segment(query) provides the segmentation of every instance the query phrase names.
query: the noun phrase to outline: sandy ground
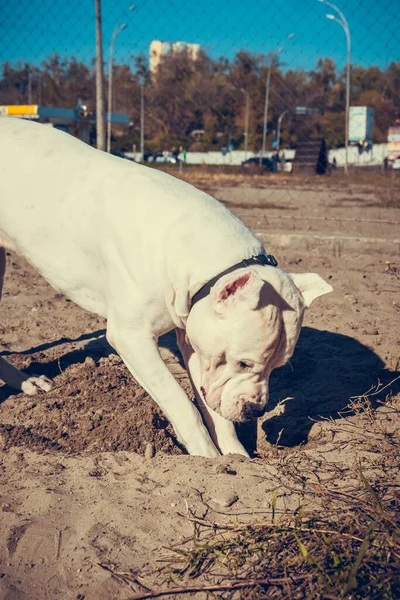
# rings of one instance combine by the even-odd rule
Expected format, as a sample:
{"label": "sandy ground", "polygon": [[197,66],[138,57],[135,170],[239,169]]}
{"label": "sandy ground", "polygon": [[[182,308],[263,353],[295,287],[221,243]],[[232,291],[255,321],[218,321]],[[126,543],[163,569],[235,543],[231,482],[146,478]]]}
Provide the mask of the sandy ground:
{"label": "sandy ground", "polygon": [[[346,184],[311,180],[296,184],[289,178],[275,183],[245,180],[232,184],[215,179],[198,183],[227,204],[259,237],[287,271],[317,271],[333,285],[335,292],[317,300],[306,316],[305,325],[291,363],[272,374],[270,410],[259,424],[242,432],[246,444],[256,453],[251,461],[233,455],[214,460],[186,456],[176,443],[171,427],[152,401],[135,382],[104,339],[104,320],[85,312],[49,287],[21,258],[9,252],[4,294],[0,308],[1,355],[18,367],[35,374],[47,374],[57,385],[51,392],[28,398],[3,385],[0,389],[0,467],[1,489],[0,536],[0,599],[7,600],[39,599],[124,600],[166,583],[156,573],[165,549],[192,535],[193,529],[188,514],[219,520],[229,515],[248,520],[270,510],[272,492],[277,489],[279,510],[296,508],[304,481],[332,489],[357,488],[355,471],[360,462],[370,478],[379,477],[390,466],[382,464],[382,450],[399,431],[398,402],[400,367],[400,276],[400,210],[400,186]],[[172,333],[161,339],[162,356],[183,387],[191,393]],[[395,460],[389,477],[398,476]]]}

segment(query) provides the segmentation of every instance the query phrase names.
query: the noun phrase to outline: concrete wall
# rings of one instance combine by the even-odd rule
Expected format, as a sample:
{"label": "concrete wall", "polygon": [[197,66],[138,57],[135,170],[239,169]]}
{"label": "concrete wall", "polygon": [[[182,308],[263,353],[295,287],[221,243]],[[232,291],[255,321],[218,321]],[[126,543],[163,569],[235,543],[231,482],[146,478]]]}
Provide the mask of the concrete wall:
{"label": "concrete wall", "polygon": [[[187,164],[228,165],[240,165],[245,159],[245,155],[244,151],[236,151],[228,152],[224,157],[220,151],[213,151],[211,152],[188,152],[186,159]],[[284,150],[286,159],[292,159],[295,154],[295,150]],[[252,152],[247,152],[247,158],[251,158],[257,156]],[[272,152],[266,152],[266,157],[272,157]]]}
{"label": "concrete wall", "polygon": [[[206,153],[198,152],[188,152],[186,160],[187,164],[229,165],[240,165],[245,159],[243,151],[233,151],[224,156],[219,152],[210,152]],[[349,164],[366,165],[382,164],[384,159],[387,154],[387,144],[378,144],[373,146],[369,152],[364,152],[360,155],[357,147],[349,147],[348,152],[348,160]],[[329,150],[328,160],[332,163],[334,156],[338,166],[343,166],[345,162],[345,148]],[[292,160],[295,156],[295,150],[283,149],[287,160]],[[248,152],[247,158],[255,156],[254,152]],[[271,157],[273,152],[267,152],[266,156]]]}
{"label": "concrete wall", "polygon": [[[205,164],[208,165],[232,165],[239,166],[245,159],[244,151],[236,151],[228,152],[224,157],[220,151],[212,151],[210,152],[187,152],[186,159],[186,164],[197,165]],[[387,153],[387,144],[377,144],[372,146],[371,151],[359,154],[357,147],[349,147],[348,154],[348,160],[349,164],[362,165],[381,165]],[[343,166],[345,162],[345,148],[330,150],[328,156],[329,161],[332,162],[334,157],[336,158],[337,166]],[[295,156],[295,150],[283,149],[287,160],[292,160]],[[132,153],[126,153],[126,155],[136,160],[140,160],[140,154],[133,155]],[[247,159],[256,156],[253,152],[247,152]],[[267,157],[272,157],[272,152],[266,152]]]}
{"label": "concrete wall", "polygon": [[[349,147],[348,152],[348,163],[355,165],[382,165],[384,159],[387,154],[387,144],[377,144],[372,146],[371,150],[368,152],[364,152],[360,155],[356,146]],[[345,151],[344,147],[339,149],[334,149],[330,150],[328,156],[329,162],[332,162],[335,156],[337,163],[338,166],[343,166],[345,162]]]}

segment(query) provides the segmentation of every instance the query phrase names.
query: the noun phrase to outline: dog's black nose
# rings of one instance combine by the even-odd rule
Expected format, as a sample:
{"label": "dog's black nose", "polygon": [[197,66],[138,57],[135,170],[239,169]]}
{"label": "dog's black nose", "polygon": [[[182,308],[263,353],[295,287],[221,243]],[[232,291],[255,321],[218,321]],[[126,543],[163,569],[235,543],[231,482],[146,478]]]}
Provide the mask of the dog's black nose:
{"label": "dog's black nose", "polygon": [[251,421],[255,420],[264,415],[266,409],[255,404],[251,404],[253,405],[247,405],[244,410],[244,419],[247,421]]}

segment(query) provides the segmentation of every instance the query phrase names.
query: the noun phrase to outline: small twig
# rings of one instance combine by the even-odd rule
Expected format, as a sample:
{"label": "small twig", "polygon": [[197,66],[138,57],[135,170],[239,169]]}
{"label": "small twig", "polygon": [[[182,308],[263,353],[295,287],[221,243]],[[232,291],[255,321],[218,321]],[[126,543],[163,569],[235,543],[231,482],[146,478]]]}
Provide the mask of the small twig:
{"label": "small twig", "polygon": [[63,371],[61,367],[61,357],[58,357],[57,362],[57,364],[60,374],[63,374]]}
{"label": "small twig", "polygon": [[[288,525],[280,525],[277,523],[272,523],[261,521],[259,522],[250,523],[251,528],[257,529],[258,528],[264,528],[280,530],[280,532],[283,530],[287,532],[300,531],[304,533],[314,533],[335,534],[346,537],[353,540],[362,542],[364,539],[345,533],[329,529],[317,528],[312,528],[308,527],[300,530],[299,527]],[[220,529],[233,532],[247,529],[250,525],[247,523],[239,524],[233,524],[213,523],[194,517],[184,517],[178,513],[181,518],[185,518],[190,521],[197,523],[215,530]],[[188,538],[188,542],[193,538]],[[168,549],[172,550],[172,546]]]}
{"label": "small twig", "polygon": [[131,583],[135,583],[145,590],[146,590],[146,593],[150,591],[150,588],[141,583],[137,578],[133,577],[130,573],[120,572],[115,571],[106,565],[102,563],[97,563],[98,566],[110,573],[112,577],[125,584],[132,588]]}
{"label": "small twig", "polygon": [[233,591],[249,587],[255,587],[263,585],[282,585],[286,583],[290,583],[296,581],[300,581],[313,578],[313,574],[309,574],[290,578],[275,578],[255,580],[254,579],[233,583],[229,585],[192,586],[160,589],[156,591],[151,591],[147,593],[132,596],[127,600],[145,600],[149,598],[154,598],[167,595],[180,594],[198,592],[227,591]]}
{"label": "small twig", "polygon": [[377,389],[373,392],[368,392],[362,395],[358,396],[353,396],[349,399],[368,398],[371,396],[374,396],[381,393],[384,390],[389,387],[398,380],[400,379],[400,376],[397,376],[397,377],[381,388]]}

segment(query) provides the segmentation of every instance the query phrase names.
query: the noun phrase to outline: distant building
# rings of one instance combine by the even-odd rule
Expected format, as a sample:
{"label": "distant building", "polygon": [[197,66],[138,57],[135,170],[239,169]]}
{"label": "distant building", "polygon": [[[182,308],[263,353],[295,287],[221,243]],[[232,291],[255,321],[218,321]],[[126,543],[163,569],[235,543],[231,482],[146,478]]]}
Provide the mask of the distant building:
{"label": "distant building", "polygon": [[164,42],[157,40],[153,40],[150,45],[150,71],[153,75],[157,70],[163,56],[173,53],[182,52],[183,50],[187,51],[192,60],[196,60],[200,51],[200,44],[192,44],[180,41],[176,42]]}

